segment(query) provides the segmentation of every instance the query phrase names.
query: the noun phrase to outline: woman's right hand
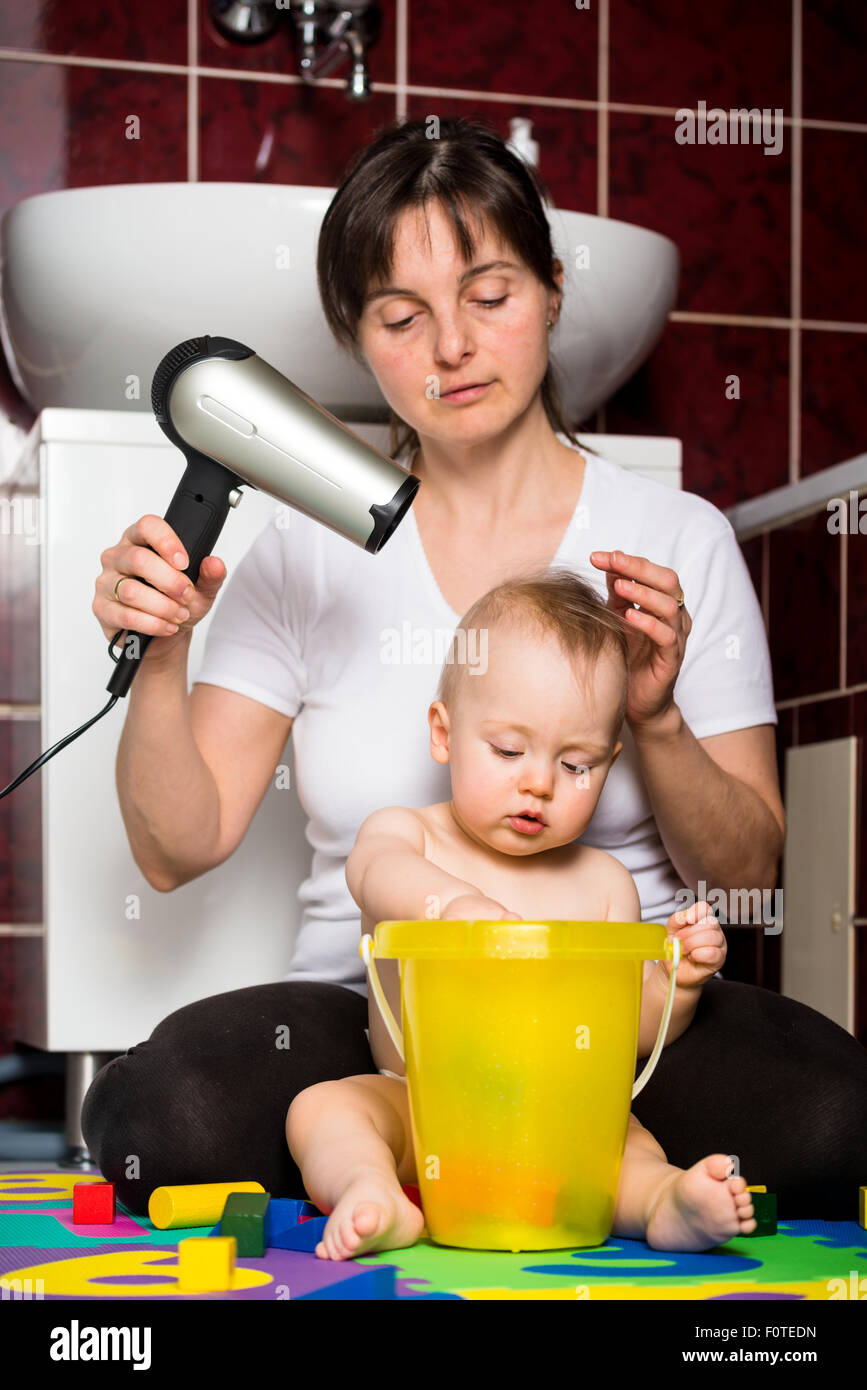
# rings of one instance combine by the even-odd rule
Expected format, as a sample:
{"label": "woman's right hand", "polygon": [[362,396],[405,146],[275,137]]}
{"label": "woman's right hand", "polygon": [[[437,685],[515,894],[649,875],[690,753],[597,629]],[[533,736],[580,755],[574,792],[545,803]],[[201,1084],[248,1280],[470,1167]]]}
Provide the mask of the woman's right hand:
{"label": "woman's right hand", "polygon": [[[100,557],[103,568],[96,579],[92,609],[108,642],[119,631],[149,634],[153,637],[142,659],[147,660],[153,652],[156,660],[169,656],[179,647],[188,645],[192,628],[208,613],[227,574],[225,564],[215,556],[204,557],[195,588],[183,571],[189,562],[185,548],[164,518],[148,513],[127,528],[119,542],[104,551]],[[181,617],[181,609],[186,610],[187,616]]]}
{"label": "woman's right hand", "polygon": [[465,894],[452,900],[441,915],[441,920],[500,920],[519,921],[523,920],[519,915],[509,911],[500,903],[482,895]]}

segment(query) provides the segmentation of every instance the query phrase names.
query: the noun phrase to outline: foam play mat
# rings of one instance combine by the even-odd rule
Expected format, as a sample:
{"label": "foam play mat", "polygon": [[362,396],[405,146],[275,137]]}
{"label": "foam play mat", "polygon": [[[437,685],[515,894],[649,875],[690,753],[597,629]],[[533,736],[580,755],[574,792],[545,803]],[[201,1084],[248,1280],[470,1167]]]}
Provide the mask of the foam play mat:
{"label": "foam play mat", "polygon": [[[32,1165],[21,1171],[0,1173],[0,1292],[5,1299],[24,1293],[47,1300],[187,1299],[202,1300],[444,1300],[820,1300],[858,1298],[858,1285],[867,1261],[867,1232],[856,1221],[780,1220],[777,1235],[737,1238],[706,1253],[662,1253],[640,1241],[611,1236],[602,1247],[513,1254],[439,1247],[425,1237],[409,1248],[338,1262],[320,1259],[311,1251],[267,1248],[262,1258],[238,1256],[231,1289],[220,1293],[185,1294],[178,1291],[178,1242],[187,1237],[217,1234],[217,1226],[158,1231],[146,1217],[130,1215],[119,1201],[113,1225],[76,1225],[73,1221],[73,1186],[102,1180],[99,1174]],[[299,1221],[316,1214],[307,1202]]]}

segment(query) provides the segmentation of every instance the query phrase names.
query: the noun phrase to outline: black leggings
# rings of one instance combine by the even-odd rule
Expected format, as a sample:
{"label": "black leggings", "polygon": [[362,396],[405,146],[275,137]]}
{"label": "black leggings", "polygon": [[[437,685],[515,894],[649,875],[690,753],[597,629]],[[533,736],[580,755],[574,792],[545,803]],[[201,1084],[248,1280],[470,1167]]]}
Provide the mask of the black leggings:
{"label": "black leggings", "polygon": [[[152,1189],[161,1185],[254,1179],[276,1198],[306,1196],[299,1171],[285,1143],[285,1115],[293,1096],[313,1083],[376,1071],[366,1035],[367,1000],[340,985],[286,980],[234,990],[186,1005],[163,1020],[148,1039],[107,1063],[93,1080],[82,1107],[82,1130],[91,1155],[128,1210],[144,1216]],[[633,1111],[662,1147],[669,1162],[684,1169],[712,1151],[738,1155],[741,1175],[777,1194],[780,1218],[858,1219],[858,1188],[867,1182],[867,1048],[816,1010],[773,992],[740,982],[711,979],[706,985],[689,1030],[663,1050],[653,1077],[633,1103]]]}

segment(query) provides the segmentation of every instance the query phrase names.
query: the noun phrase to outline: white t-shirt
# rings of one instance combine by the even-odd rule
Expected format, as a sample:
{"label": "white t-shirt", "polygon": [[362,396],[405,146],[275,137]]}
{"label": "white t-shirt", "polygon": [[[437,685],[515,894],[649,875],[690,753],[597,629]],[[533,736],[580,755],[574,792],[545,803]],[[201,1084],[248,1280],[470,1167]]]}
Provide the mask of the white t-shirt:
{"label": "white t-shirt", "polygon": [[[292,717],[297,793],[308,819],[306,835],[314,850],[311,874],[298,891],[303,914],[288,979],[338,982],[366,997],[365,970],[359,955],[360,914],[345,882],[345,863],[362,821],[372,810],[389,805],[422,806],[451,799],[450,770],[430,758],[427,714],[453,631],[462,616],[450,608],[433,577],[411,507],[382,550],[374,556],[294,509],[277,513],[229,577],[215,607],[197,680],[231,689]],[[591,551],[620,549],[676,570],[693,624],[673,697],[696,738],[776,721],[768,645],[757,597],[733,529],[722,513],[707,500],[651,480],[588,452],[581,497],[551,565],[573,569],[606,598],[606,576],[588,561]],[[673,895],[683,886],[660,839],[627,722],[619,733],[624,746],[609,774],[582,842],[608,850],[630,870],[639,893],[642,920],[665,922],[678,906]]]}

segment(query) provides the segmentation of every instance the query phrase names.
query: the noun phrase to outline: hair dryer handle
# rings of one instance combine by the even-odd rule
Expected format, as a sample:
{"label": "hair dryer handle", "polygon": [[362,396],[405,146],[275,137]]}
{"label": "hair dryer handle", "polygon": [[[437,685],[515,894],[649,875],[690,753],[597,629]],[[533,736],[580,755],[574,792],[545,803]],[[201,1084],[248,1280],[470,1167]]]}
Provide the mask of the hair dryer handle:
{"label": "hair dryer handle", "polygon": [[[197,452],[185,450],[187,467],[164,516],[186,550],[189,562],[184,571],[194,585],[197,581],[202,560],[211,553],[223,527],[231,505],[230,494],[246,481],[216,461]],[[125,696],[140,666],[142,658],[153,635],[127,631],[122,653],[106,688],[117,697]]]}

